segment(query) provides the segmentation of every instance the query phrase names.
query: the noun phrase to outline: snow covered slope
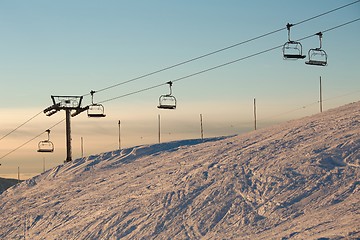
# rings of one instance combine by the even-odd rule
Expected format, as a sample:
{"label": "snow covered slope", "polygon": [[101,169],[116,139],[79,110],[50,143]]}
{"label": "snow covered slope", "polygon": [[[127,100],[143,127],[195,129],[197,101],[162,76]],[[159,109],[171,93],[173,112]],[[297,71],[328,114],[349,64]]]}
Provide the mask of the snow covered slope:
{"label": "snow covered slope", "polygon": [[204,142],[200,140],[188,140],[131,148],[88,157],[55,168],[5,191],[0,197],[0,239],[18,239],[24,236],[28,239],[284,239],[360,239],[360,101],[316,115],[270,128],[259,130],[239,136],[209,139]]}
{"label": "snow covered slope", "polygon": [[12,186],[18,183],[19,181],[16,179],[12,179],[0,178],[0,194],[7,189]]}

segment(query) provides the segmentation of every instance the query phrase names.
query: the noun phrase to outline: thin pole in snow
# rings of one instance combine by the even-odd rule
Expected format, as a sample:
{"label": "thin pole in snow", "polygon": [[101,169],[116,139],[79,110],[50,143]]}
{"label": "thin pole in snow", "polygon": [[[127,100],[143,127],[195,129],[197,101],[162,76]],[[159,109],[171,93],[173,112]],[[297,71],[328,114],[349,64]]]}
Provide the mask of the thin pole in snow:
{"label": "thin pole in snow", "polygon": [[257,123],[256,108],[256,100],[254,97],[254,130],[257,130]]}
{"label": "thin pole in snow", "polygon": [[83,137],[81,137],[81,156],[83,159],[84,155],[84,150],[83,141]]}
{"label": "thin pole in snow", "polygon": [[119,119],[118,123],[118,127],[119,139],[118,137],[119,150],[121,150],[121,122]]}
{"label": "thin pole in snow", "polygon": [[160,118],[160,114],[158,114],[158,143],[161,143],[161,131]]}
{"label": "thin pole in snow", "polygon": [[202,141],[203,139],[203,121],[202,114],[200,114],[200,124],[201,136]]}
{"label": "thin pole in snow", "polygon": [[320,75],[320,112],[322,113],[323,112],[322,99],[322,80]]}

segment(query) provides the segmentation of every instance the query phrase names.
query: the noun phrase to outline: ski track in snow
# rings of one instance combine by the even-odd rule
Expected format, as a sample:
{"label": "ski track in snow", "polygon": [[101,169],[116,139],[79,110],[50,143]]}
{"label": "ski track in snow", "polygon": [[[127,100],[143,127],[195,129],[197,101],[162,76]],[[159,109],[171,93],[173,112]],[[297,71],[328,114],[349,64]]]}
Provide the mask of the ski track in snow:
{"label": "ski track in snow", "polygon": [[319,114],[272,127],[255,131],[239,136],[186,140],[159,144],[139,146],[90,156],[59,166],[9,189],[0,195],[0,239],[97,239],[307,239],[360,239],[360,101]]}

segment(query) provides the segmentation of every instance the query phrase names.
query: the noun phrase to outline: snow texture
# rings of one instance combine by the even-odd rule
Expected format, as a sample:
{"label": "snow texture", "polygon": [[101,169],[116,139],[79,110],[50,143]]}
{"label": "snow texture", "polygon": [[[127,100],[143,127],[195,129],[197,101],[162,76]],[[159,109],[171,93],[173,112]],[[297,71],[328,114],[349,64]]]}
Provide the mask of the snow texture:
{"label": "snow texture", "polygon": [[272,127],[255,131],[239,136],[213,138],[204,140],[187,140],[151,145],[146,145],[89,156],[57,167],[11,188],[0,195],[0,239],[209,239],[360,239],[360,101],[319,114]]}
{"label": "snow texture", "polygon": [[0,194],[7,189],[16,184],[19,182],[17,179],[12,179],[0,178]]}

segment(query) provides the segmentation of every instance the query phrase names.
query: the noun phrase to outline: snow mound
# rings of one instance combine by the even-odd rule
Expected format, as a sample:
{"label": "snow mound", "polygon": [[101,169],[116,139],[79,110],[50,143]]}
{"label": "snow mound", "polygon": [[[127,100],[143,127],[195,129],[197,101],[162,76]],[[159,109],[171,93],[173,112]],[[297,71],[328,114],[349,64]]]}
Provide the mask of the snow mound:
{"label": "snow mound", "polygon": [[20,239],[24,236],[28,239],[284,239],[360,239],[360,101],[319,114],[239,136],[225,137],[202,140],[188,140],[129,148],[87,157],[55,168],[5,191],[0,197],[0,239]]}
{"label": "snow mound", "polygon": [[16,184],[19,182],[17,179],[12,179],[0,178],[0,194],[7,189]]}

